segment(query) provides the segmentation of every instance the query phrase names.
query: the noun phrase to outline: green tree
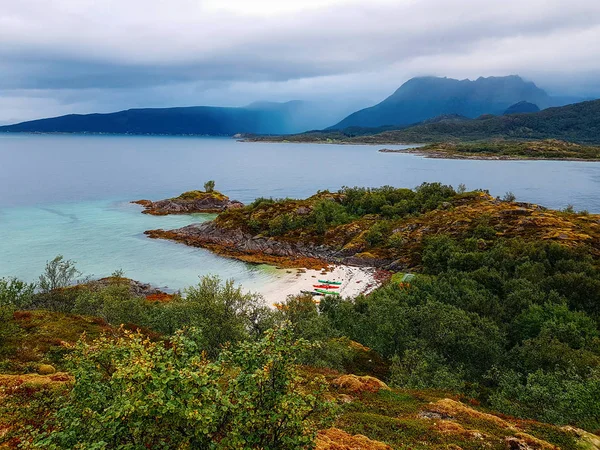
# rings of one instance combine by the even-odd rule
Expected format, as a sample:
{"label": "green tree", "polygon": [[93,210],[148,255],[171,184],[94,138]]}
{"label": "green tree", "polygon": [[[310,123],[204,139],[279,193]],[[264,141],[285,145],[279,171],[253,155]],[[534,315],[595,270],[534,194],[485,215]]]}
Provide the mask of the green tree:
{"label": "green tree", "polygon": [[39,278],[39,288],[44,294],[60,288],[64,288],[70,286],[81,273],[76,269],[74,260],[65,260],[62,255],[59,255],[47,263],[43,274]]}
{"label": "green tree", "polygon": [[214,191],[215,186],[215,182],[214,180],[210,180],[204,183],[204,188],[205,192],[210,193]]}

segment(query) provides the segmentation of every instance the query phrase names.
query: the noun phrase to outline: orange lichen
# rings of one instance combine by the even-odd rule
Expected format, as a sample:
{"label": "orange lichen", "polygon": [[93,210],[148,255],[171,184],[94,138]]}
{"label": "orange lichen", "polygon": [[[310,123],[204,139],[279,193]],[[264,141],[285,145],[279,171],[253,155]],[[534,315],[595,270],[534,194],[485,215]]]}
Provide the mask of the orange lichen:
{"label": "orange lichen", "polygon": [[339,389],[357,393],[364,392],[377,392],[381,390],[391,390],[383,381],[371,376],[359,376],[350,374],[348,375],[342,375],[331,382],[331,385]]}
{"label": "orange lichen", "polygon": [[351,435],[337,428],[332,428],[319,431],[316,442],[316,450],[392,450],[392,447],[384,443],[370,439],[362,435]]}
{"label": "orange lichen", "polygon": [[166,303],[170,302],[173,298],[174,296],[173,294],[161,293],[157,293],[155,294],[151,294],[146,296],[146,300],[153,302]]}

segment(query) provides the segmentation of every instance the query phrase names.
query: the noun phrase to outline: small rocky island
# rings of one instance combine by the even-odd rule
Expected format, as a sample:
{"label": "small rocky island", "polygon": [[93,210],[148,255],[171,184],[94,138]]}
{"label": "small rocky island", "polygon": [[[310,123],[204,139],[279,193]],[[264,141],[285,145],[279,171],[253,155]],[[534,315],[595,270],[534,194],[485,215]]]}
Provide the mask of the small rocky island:
{"label": "small rocky island", "polygon": [[131,202],[144,207],[144,214],[158,215],[181,214],[204,213],[217,213],[233,209],[238,209],[244,207],[243,203],[235,200],[231,200],[226,195],[214,190],[214,184],[206,183],[204,191],[196,190],[186,192],[176,197],[157,201],[145,200],[139,200]]}

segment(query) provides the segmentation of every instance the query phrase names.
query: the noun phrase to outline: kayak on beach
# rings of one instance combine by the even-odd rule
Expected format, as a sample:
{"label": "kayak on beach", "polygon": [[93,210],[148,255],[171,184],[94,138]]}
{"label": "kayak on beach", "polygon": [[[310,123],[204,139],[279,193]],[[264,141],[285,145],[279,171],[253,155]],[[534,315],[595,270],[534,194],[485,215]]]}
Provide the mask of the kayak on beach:
{"label": "kayak on beach", "polygon": [[326,295],[334,295],[339,296],[340,294],[338,292],[328,291],[321,289],[315,289],[316,292]]}
{"label": "kayak on beach", "polygon": [[338,289],[341,287],[339,286],[329,285],[323,284],[325,285],[313,285],[314,288],[329,289]]}
{"label": "kayak on beach", "polygon": [[319,283],[327,284],[332,285],[340,285],[343,283],[341,282],[332,281],[326,280],[318,280]]}

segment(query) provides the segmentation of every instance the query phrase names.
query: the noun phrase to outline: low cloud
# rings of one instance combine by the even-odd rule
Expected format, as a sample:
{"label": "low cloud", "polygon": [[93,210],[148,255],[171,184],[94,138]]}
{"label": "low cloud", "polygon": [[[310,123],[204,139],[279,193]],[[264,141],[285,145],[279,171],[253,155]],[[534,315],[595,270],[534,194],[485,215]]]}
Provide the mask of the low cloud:
{"label": "low cloud", "polygon": [[241,105],[256,100],[283,101],[296,98],[326,101],[336,101],[363,106],[384,98],[410,77],[429,74],[461,78],[518,73],[554,93],[588,96],[600,96],[600,1],[572,0],[566,8],[564,0],[492,0],[485,2],[473,0],[372,0],[368,2],[337,0],[275,2],[268,0],[245,1],[149,0],[52,0],[22,0],[3,5],[0,17],[0,123],[73,112],[109,111],[130,107],[204,104]]}

